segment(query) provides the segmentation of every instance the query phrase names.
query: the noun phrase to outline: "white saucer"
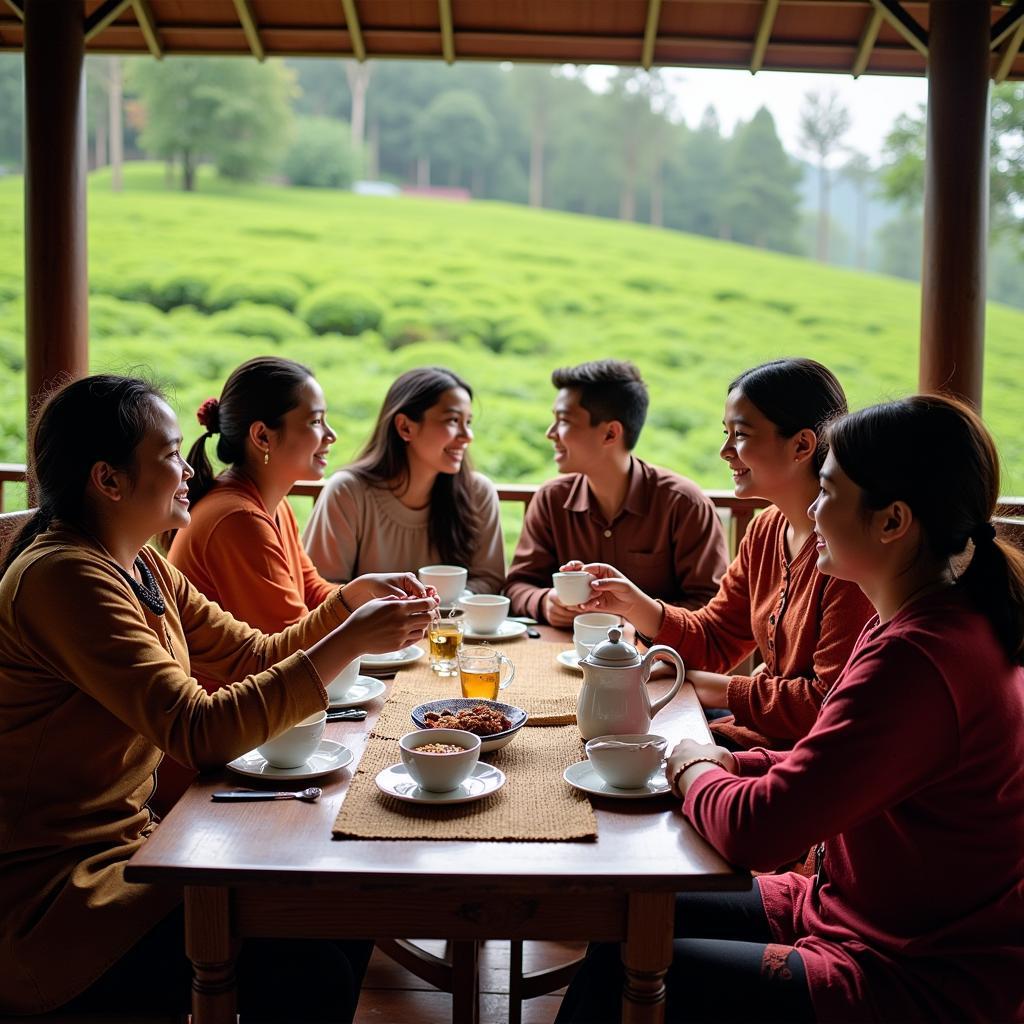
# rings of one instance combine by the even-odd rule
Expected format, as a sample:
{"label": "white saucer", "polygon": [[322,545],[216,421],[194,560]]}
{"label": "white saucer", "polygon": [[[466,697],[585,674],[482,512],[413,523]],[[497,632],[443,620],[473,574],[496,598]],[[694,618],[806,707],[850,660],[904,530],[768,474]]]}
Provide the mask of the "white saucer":
{"label": "white saucer", "polygon": [[386,768],[377,775],[375,781],[378,788],[384,793],[403,801],[422,804],[453,805],[475,801],[496,792],[505,784],[506,776],[500,769],[486,763],[478,762],[471,775],[454,790],[444,793],[436,793],[423,790],[411,777],[406,766],[401,763]]}
{"label": "white saucer", "polygon": [[228,763],[227,767],[243,775],[260,778],[290,780],[313,779],[344,767],[352,761],[353,753],[349,748],[335,741],[323,739],[318,748],[304,765],[294,768],[279,768],[271,766],[261,754],[255,749],[244,754]]}
{"label": "white saucer", "polygon": [[399,651],[382,654],[363,654],[360,659],[361,666],[369,667],[375,669],[395,669],[404,667],[417,661],[425,655],[424,649],[416,645],[412,645]]}
{"label": "white saucer", "polygon": [[330,698],[329,709],[340,709],[360,706],[367,703],[383,694],[386,688],[385,683],[378,679],[369,676],[359,675],[356,680],[340,698]]}
{"label": "white saucer", "polygon": [[574,648],[559,653],[555,659],[563,666],[576,671],[582,671],[579,664],[580,658]]}
{"label": "white saucer", "polygon": [[524,635],[527,631],[527,625],[523,623],[506,619],[499,625],[498,629],[490,633],[477,632],[470,629],[468,624],[464,635],[466,639],[477,641],[498,640],[506,640]]}
{"label": "white saucer", "polygon": [[662,773],[656,774],[642,787],[631,789],[613,787],[599,775],[588,760],[571,765],[563,772],[563,779],[575,788],[587,793],[616,799],[639,799],[662,795],[670,791],[669,783]]}

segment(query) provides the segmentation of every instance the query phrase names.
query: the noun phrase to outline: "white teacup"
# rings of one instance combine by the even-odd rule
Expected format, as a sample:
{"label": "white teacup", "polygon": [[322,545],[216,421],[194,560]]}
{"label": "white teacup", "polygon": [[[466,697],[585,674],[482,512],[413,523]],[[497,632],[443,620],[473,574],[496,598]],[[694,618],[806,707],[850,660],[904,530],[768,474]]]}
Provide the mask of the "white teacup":
{"label": "white teacup", "polygon": [[419,579],[424,585],[433,587],[437,594],[443,606],[453,606],[463,593],[468,577],[468,570],[462,567],[450,565],[431,565],[419,568],[417,575]]}
{"label": "white teacup", "polygon": [[594,593],[590,586],[596,577],[588,572],[576,571],[558,572],[552,574],[553,585],[559,599],[564,605],[573,606],[584,603],[592,597]]}
{"label": "white teacup", "polygon": [[320,711],[310,716],[260,745],[257,749],[270,765],[279,768],[295,768],[303,766],[318,748],[323,737],[326,725],[326,711]]}
{"label": "white teacup", "polygon": [[483,634],[493,633],[498,630],[508,614],[511,599],[500,595],[476,594],[459,599],[458,605],[464,612],[470,631],[474,633]]}
{"label": "white teacup", "polygon": [[[403,735],[399,742],[402,760],[412,777],[423,790],[440,793],[453,791],[471,774],[479,759],[481,740],[479,736],[465,730],[447,729],[423,729]],[[449,744],[463,748],[461,752],[445,753],[421,752],[418,748],[428,744]]]}
{"label": "white teacup", "polygon": [[594,769],[608,784],[617,788],[632,789],[644,786],[662,763],[667,746],[666,738],[657,734],[608,735],[596,737],[586,743],[586,752]]}
{"label": "white teacup", "polygon": [[607,639],[609,629],[621,625],[621,618],[615,614],[603,613],[585,613],[575,617],[573,624],[574,645],[578,656],[582,659],[589,654],[594,645]]}
{"label": "white teacup", "polygon": [[327,687],[328,696],[331,701],[345,700],[348,692],[358,679],[360,666],[360,659],[356,658],[344,667],[340,673],[335,677]]}

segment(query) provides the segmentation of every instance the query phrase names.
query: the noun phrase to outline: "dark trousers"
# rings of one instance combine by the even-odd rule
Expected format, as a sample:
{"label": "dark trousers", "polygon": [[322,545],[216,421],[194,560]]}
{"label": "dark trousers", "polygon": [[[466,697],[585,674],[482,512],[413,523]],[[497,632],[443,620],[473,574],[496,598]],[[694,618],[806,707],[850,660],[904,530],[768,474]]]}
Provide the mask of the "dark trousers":
{"label": "dark trousers", "polygon": [[[673,957],[666,979],[666,1022],[733,1024],[803,1024],[814,1020],[803,963],[799,953],[789,947],[774,946],[756,883],[752,891],[741,893],[693,893],[677,895],[675,933],[687,937],[675,939]],[[624,972],[619,943],[591,944],[584,963],[570,985],[556,1019],[556,1024],[609,1024],[620,1020]]]}
{"label": "dark trousers", "polygon": [[[243,942],[236,966],[239,1011],[246,1022],[272,1024],[298,1024],[302,1022],[352,1022],[361,984],[373,947],[370,941],[248,939]],[[95,1013],[141,1010],[187,1013],[190,1009],[191,965],[185,954],[183,909],[179,908],[147,934],[96,982],[62,1009],[69,1011]]]}

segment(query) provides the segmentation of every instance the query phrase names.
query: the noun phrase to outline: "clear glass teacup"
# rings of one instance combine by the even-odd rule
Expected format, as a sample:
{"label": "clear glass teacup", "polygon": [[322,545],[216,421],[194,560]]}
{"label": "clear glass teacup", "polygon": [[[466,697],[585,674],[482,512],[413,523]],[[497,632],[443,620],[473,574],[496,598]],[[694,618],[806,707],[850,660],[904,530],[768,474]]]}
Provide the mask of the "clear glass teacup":
{"label": "clear glass teacup", "polygon": [[506,656],[485,644],[478,645],[463,645],[458,653],[458,663],[462,695],[467,698],[490,700],[496,700],[499,692],[510,684],[515,676],[515,666]]}

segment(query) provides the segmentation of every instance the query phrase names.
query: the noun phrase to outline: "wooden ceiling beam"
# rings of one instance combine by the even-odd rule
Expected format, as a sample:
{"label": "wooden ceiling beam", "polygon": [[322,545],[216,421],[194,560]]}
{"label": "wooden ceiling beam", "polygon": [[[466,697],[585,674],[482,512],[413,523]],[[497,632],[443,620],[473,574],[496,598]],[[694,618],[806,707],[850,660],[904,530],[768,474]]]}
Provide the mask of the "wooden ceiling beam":
{"label": "wooden ceiling beam", "polygon": [[355,59],[361,62],[365,60],[367,56],[359,19],[354,0],[341,0],[346,20],[347,28],[351,43],[352,53]]}
{"label": "wooden ceiling beam", "polygon": [[772,32],[779,5],[779,0],[765,0],[765,2],[755,40],[750,69],[751,73],[755,74],[762,69],[766,51]]}
{"label": "wooden ceiling beam", "polygon": [[655,46],[657,40],[661,6],[662,0],[648,0],[648,5],[645,23],[645,29],[641,55],[641,66],[646,70],[650,70],[653,63]]}
{"label": "wooden ceiling beam", "polygon": [[455,55],[452,13],[450,0],[438,0],[438,5],[442,47],[442,55],[445,62],[450,65],[454,63]]}
{"label": "wooden ceiling beam", "polygon": [[1014,34],[1016,29],[1024,22],[1024,0],[1017,0],[1010,8],[992,27],[991,36],[991,47],[994,51],[1009,37]]}
{"label": "wooden ceiling beam", "polygon": [[928,54],[928,41],[927,34],[921,26],[903,7],[899,0],[870,0],[874,7],[891,26],[915,49],[927,60]]}
{"label": "wooden ceiling beam", "polygon": [[234,5],[251,51],[258,61],[262,62],[265,58],[265,53],[253,13],[249,4],[248,0],[234,0]]}
{"label": "wooden ceiling beam", "polygon": [[872,11],[871,16],[866,25],[858,46],[857,54],[850,73],[856,80],[866,69],[875,46],[883,19],[881,12],[877,8]]}
{"label": "wooden ceiling beam", "polygon": [[84,20],[84,38],[87,43],[104,30],[117,19],[126,8],[130,6],[132,0],[107,0]]}
{"label": "wooden ceiling beam", "polygon": [[995,84],[1001,84],[1005,82],[1019,53],[1024,42],[1024,18],[1018,23],[1015,31],[1007,42],[999,59],[994,75]]}
{"label": "wooden ceiling beam", "polygon": [[164,55],[164,50],[162,45],[154,16],[148,0],[133,0],[133,7],[139,27],[151,55],[157,60],[161,60]]}

